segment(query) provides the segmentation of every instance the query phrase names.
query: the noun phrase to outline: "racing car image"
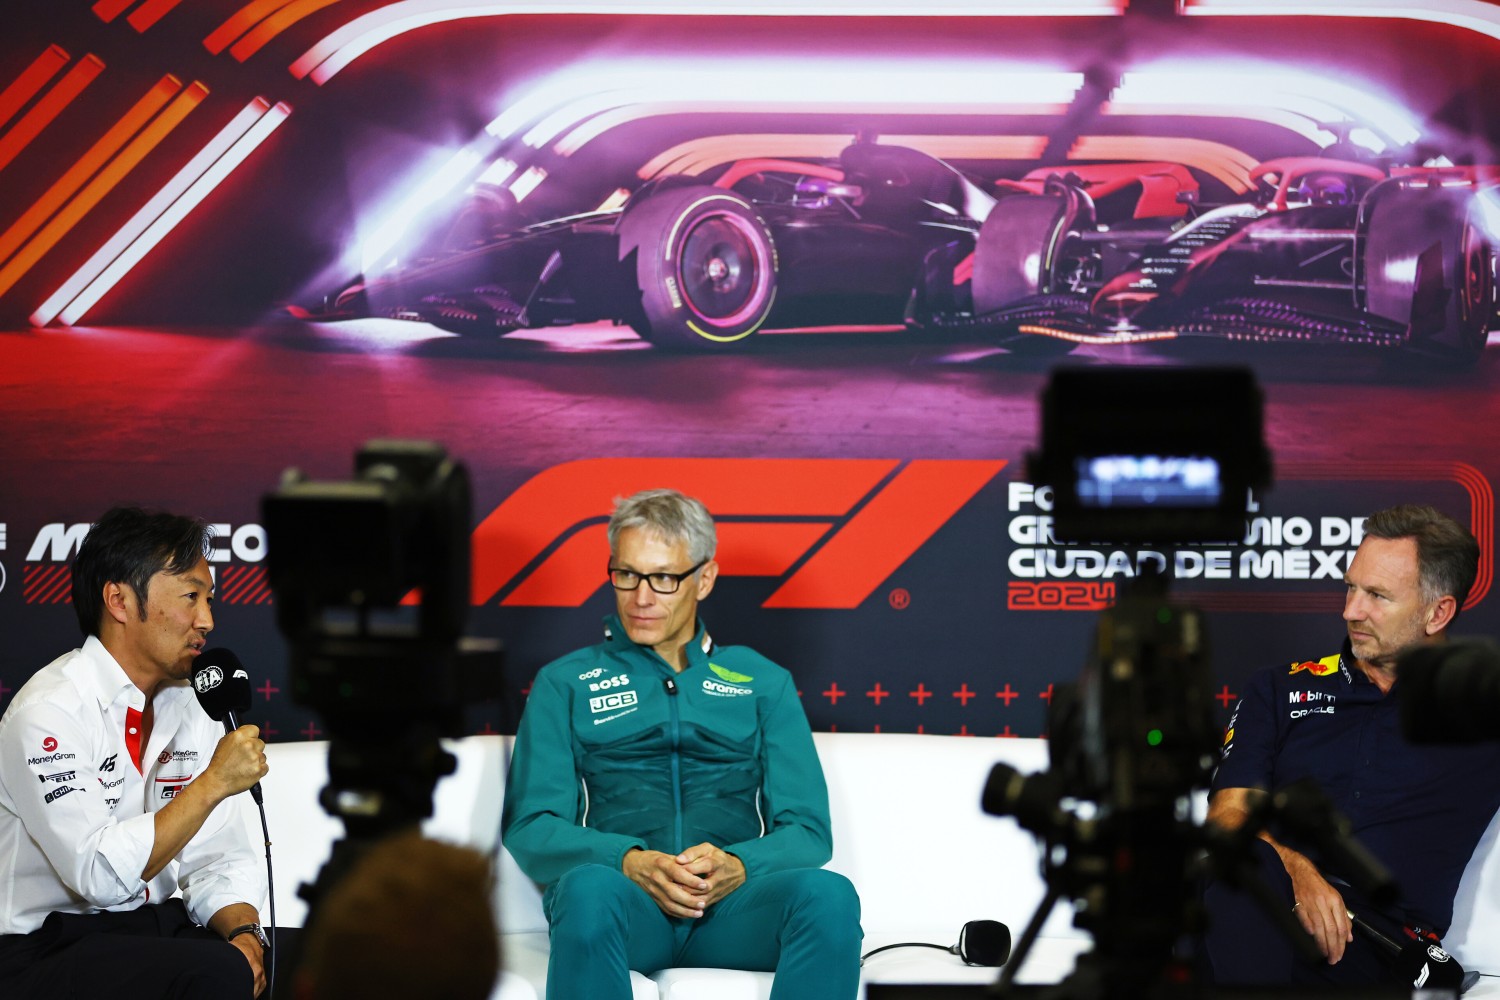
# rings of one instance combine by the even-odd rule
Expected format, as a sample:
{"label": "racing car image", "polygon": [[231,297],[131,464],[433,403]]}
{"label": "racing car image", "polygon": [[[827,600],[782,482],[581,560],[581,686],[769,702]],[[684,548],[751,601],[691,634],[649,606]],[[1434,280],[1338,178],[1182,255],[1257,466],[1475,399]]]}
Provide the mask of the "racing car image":
{"label": "racing car image", "polygon": [[475,191],[455,220],[409,258],[413,263],[344,287],[319,308],[297,311],[304,318],[327,320],[371,315],[423,320],[452,332],[501,334],[517,329],[608,320],[629,325],[653,344],[673,348],[704,348],[739,342],[764,327],[921,323],[935,308],[949,315],[968,305],[954,301],[951,271],[924,288],[924,263],[936,250],[952,261],[970,255],[996,198],[953,167],[914,148],[857,141],[827,164],[775,159],[736,160],[710,182],[682,175],[656,177],[636,189],[622,206],[520,226],[507,192]]}
{"label": "racing car image", "polygon": [[524,225],[508,192],[474,191],[457,217],[394,269],[347,285],[301,316],[317,320],[383,316],[422,320],[455,333],[497,335],[524,328],[604,321],[627,324],[657,346],[699,350],[739,342],[761,329],[876,324],[975,332],[1021,353],[1194,337],[1233,341],[1313,342],[1409,349],[1467,364],[1479,358],[1496,317],[1494,172],[1486,168],[1390,168],[1324,156],[1271,159],[1249,171],[1250,195],[1207,206],[1195,173],[1175,162],[1083,163],[1037,168],[1018,179],[978,177],[914,148],[858,140],[829,160],[745,159],[728,163],[714,179],[667,174],[645,182],[616,207]]}
{"label": "racing car image", "polygon": [[1315,157],[1294,157],[1264,161],[1249,173],[1258,188],[1247,201],[1214,207],[1185,222],[1155,216],[1112,225],[1098,219],[1091,192],[1131,174],[1129,164],[1030,178],[1031,189],[1003,199],[982,226],[973,264],[973,309],[977,318],[1063,350],[1077,344],[1106,344],[1189,337],[1258,341],[1316,342],[1402,348],[1462,364],[1477,361],[1497,316],[1494,243],[1500,203],[1493,201],[1496,174],[1489,168],[1381,168],[1364,162]]}

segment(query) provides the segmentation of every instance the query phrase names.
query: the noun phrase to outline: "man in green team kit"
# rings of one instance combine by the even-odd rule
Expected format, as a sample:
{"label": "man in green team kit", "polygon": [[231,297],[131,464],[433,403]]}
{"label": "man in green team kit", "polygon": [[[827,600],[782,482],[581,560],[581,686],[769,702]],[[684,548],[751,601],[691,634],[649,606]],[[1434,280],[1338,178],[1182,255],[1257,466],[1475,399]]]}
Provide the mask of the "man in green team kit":
{"label": "man in green team kit", "polygon": [[672,490],[650,490],[619,501],[609,523],[610,573],[618,614],[606,618],[603,642],[558,659],[538,672],[520,724],[506,787],[502,837],[525,874],[546,887],[544,903],[551,931],[548,1000],[630,1000],[630,969],[649,974],[668,967],[720,967],[776,972],[771,1000],[849,1000],[858,994],[860,932],[858,895],[845,877],[821,868],[832,849],[826,787],[795,683],[788,672],[746,647],[715,645],[696,613],[717,579],[715,527],[703,503]]}

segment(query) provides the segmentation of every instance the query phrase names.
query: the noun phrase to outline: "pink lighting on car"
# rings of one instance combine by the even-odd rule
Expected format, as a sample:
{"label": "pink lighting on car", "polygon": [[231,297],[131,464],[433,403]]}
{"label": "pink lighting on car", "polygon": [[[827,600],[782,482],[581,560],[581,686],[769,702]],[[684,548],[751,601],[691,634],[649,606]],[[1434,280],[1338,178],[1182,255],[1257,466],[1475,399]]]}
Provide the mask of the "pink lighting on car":
{"label": "pink lighting on car", "polygon": [[542,168],[533,166],[510,184],[510,191],[518,203],[531,194],[547,178],[547,172]]}
{"label": "pink lighting on car", "polygon": [[559,154],[570,155],[611,128],[648,117],[688,112],[783,111],[809,113],[855,112],[880,113],[1055,115],[1063,112],[1083,83],[1082,73],[1041,69],[997,69],[991,64],[927,66],[915,61],[824,63],[814,70],[721,59],[702,66],[612,65],[606,69],[558,74],[486,127],[497,138],[506,138],[539,109],[543,116],[522,135],[524,143],[538,149],[556,141]]}
{"label": "pink lighting on car", "polygon": [[1500,201],[1497,201],[1497,191],[1492,187],[1480,191],[1474,200],[1474,209],[1475,223],[1491,245],[1500,244]]}
{"label": "pink lighting on car", "polygon": [[[851,142],[850,132],[836,133],[737,133],[702,137],[683,142],[660,153],[639,168],[637,174],[643,181],[662,174],[699,175],[725,164],[754,157],[833,159]],[[1038,135],[979,135],[881,134],[880,143],[915,148],[942,160],[1035,160],[1046,147],[1046,138]]]}
{"label": "pink lighting on car", "polygon": [[413,188],[374,230],[372,234],[361,241],[362,260],[361,269],[366,272],[384,264],[383,257],[400,240],[412,223],[422,216],[430,207],[468,180],[481,161],[481,154],[472,148],[465,148],[453,154],[439,169]]}
{"label": "pink lighting on car", "polygon": [[1192,16],[1303,16],[1402,19],[1423,21],[1467,29],[1500,40],[1500,8],[1482,0],[1423,0],[1419,4],[1406,0],[1181,0],[1182,13]]}
{"label": "pink lighting on car", "polygon": [[489,185],[498,187],[504,184],[518,170],[518,164],[508,159],[501,158],[490,164],[476,179],[476,183]]}
{"label": "pink lighting on car", "polygon": [[629,199],[631,192],[624,187],[614,189],[594,211],[599,212],[609,212],[623,207]]}
{"label": "pink lighting on car", "polygon": [[1384,142],[1404,147],[1421,135],[1417,117],[1393,100],[1383,97],[1374,82],[1336,78],[1280,65],[1243,64],[1240,68],[1219,61],[1198,66],[1176,62],[1170,70],[1149,67],[1125,73],[1108,106],[1111,114],[1161,115],[1172,114],[1240,117],[1275,124],[1298,133],[1324,148],[1338,139],[1331,126],[1360,128]]}
{"label": "pink lighting on car", "polygon": [[1123,14],[1129,0],[894,0],[596,0],[580,3],[532,0],[404,0],[361,15],[320,40],[291,65],[290,70],[297,79],[310,78],[321,85],[366,52],[406,32],[444,22],[469,18],[545,14],[691,15],[794,17],[1063,17],[1116,16]]}

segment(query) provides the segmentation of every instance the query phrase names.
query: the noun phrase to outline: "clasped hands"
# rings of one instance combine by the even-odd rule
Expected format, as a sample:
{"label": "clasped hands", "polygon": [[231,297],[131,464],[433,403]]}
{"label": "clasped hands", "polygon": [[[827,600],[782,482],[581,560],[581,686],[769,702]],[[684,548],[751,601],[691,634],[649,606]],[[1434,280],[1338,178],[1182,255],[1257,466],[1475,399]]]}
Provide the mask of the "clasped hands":
{"label": "clasped hands", "polygon": [[622,864],[623,873],[645,891],[665,914],[672,917],[701,917],[707,909],[744,883],[746,870],[740,859],[709,843],[703,843],[689,848],[675,856],[652,850],[634,849],[625,854]]}

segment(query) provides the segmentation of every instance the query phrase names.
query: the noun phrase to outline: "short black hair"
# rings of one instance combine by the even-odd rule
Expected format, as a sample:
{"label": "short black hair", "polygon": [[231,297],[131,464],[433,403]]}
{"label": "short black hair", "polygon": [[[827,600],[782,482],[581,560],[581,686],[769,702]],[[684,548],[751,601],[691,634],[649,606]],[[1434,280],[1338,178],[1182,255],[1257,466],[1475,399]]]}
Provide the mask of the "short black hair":
{"label": "short black hair", "polygon": [[1407,504],[1381,510],[1369,516],[1364,523],[1364,536],[1391,540],[1412,538],[1417,548],[1420,587],[1423,600],[1430,602],[1448,594],[1456,598],[1457,610],[1461,610],[1477,577],[1480,554],[1478,543],[1468,529],[1451,517],[1430,506]]}
{"label": "short black hair", "polygon": [[103,589],[107,583],[123,583],[136,594],[142,621],[147,617],[146,602],[151,578],[160,571],[177,574],[191,570],[208,552],[212,531],[204,520],[131,506],[122,506],[109,509],[92,527],[73,562],[71,586],[72,602],[83,636],[97,635],[104,610]]}

